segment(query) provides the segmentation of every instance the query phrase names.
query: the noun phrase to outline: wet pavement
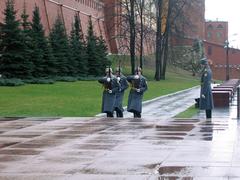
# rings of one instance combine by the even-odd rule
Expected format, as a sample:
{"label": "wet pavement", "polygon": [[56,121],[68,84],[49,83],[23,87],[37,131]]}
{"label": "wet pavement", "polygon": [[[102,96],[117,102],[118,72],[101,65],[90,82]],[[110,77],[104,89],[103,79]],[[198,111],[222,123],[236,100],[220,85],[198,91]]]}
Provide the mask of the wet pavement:
{"label": "wet pavement", "polygon": [[130,118],[120,119],[110,119],[97,117],[95,118],[71,118],[55,119],[47,118],[43,119],[33,118],[24,118],[20,119],[6,118],[0,118],[0,180],[14,179],[28,180],[37,179],[43,180],[50,179],[87,179],[134,179],[139,180],[144,179],[148,180],[173,179],[240,179],[240,159],[239,122],[230,118],[213,118],[211,122],[203,119],[172,119],[162,120],[156,117],[152,118],[134,119]]}
{"label": "wet pavement", "polygon": [[[239,122],[235,117],[234,102],[229,110],[214,110],[214,118],[211,120],[206,120],[202,111],[196,118],[186,119],[174,119],[171,117],[174,113],[170,113],[169,117],[154,115],[145,116],[141,119],[125,118],[124,119],[97,117],[87,118],[0,118],[0,180],[60,180],[64,179],[83,180],[120,180],[124,179],[135,180],[172,180],[179,179],[190,180],[194,179],[201,180],[215,180],[240,179],[240,137],[239,133],[240,127]],[[174,111],[178,111],[177,106]]]}

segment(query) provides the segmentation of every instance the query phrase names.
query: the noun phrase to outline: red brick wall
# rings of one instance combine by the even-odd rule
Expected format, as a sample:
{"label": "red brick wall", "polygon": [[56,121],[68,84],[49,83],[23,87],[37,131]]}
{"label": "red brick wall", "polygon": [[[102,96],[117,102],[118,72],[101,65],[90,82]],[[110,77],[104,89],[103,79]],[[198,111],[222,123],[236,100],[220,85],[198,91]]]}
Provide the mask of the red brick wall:
{"label": "red brick wall", "polygon": [[104,0],[105,7],[104,10],[104,14],[105,22],[107,23],[106,25],[107,39],[109,40],[110,48],[111,52],[115,54],[118,53],[118,45],[116,40],[115,37],[117,33],[118,28],[117,25],[119,24],[118,21],[120,17],[121,16],[117,16],[114,14],[117,14],[119,9],[117,5],[116,7],[116,0]]}
{"label": "red brick wall", "polygon": [[209,21],[205,23],[205,39],[209,42],[220,44],[224,44],[225,40],[229,39],[228,38],[228,22],[218,21]]}
{"label": "red brick wall", "polygon": [[[73,20],[76,13],[79,13],[80,18],[83,31],[86,36],[87,30],[89,15],[91,15],[96,35],[102,34],[106,40],[105,24],[103,16],[104,12],[103,4],[98,0],[87,0],[89,1],[83,0],[26,0],[27,12],[30,16],[30,21],[32,18],[32,12],[35,4],[39,7],[40,11],[41,17],[42,22],[47,34],[52,27],[58,14],[63,18],[67,32],[68,34],[71,30]],[[24,0],[15,0],[15,9],[17,10],[18,20],[22,12]],[[2,12],[3,12],[5,8],[5,0],[0,0],[0,22],[4,22],[3,21],[4,16]]]}
{"label": "red brick wall", "polygon": [[[204,42],[206,55],[212,62],[211,68],[212,68],[213,73],[213,77],[214,79],[225,80],[226,78],[226,49],[224,49],[223,45],[216,44],[208,42]],[[231,48],[229,48],[229,54],[228,56],[229,62],[230,78],[240,78],[240,50]]]}
{"label": "red brick wall", "polygon": [[184,31],[187,37],[193,38],[204,39],[205,33],[205,0],[195,0],[190,2],[192,2],[193,3],[184,6],[184,9],[185,17],[187,17],[189,22],[189,26],[184,26]]}

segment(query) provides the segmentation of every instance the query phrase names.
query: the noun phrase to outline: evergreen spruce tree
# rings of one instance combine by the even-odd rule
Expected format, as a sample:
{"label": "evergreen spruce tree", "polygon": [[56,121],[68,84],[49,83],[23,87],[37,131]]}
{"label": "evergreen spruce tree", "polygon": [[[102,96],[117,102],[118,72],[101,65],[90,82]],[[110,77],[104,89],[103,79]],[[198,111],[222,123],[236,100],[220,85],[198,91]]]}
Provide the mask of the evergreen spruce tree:
{"label": "evergreen spruce tree", "polygon": [[23,31],[23,33],[28,34],[29,34],[29,33],[31,29],[31,24],[28,20],[29,16],[26,11],[26,1],[24,0],[23,9],[23,11],[21,15],[22,22],[21,23]]}
{"label": "evergreen spruce tree", "polygon": [[82,31],[80,27],[80,18],[76,14],[74,19],[75,19],[70,36],[70,46],[72,54],[72,61],[74,64],[76,68],[75,71],[76,75],[80,76],[82,77],[87,76],[88,72],[87,63],[87,56],[85,44]]}
{"label": "evergreen spruce tree", "polygon": [[33,16],[31,28],[31,32],[33,48],[32,59],[34,63],[34,69],[33,76],[36,78],[54,76],[56,75],[56,62],[54,57],[52,51],[51,47],[46,37],[45,38],[45,33],[42,25],[40,16],[39,9],[36,5],[33,12]]}
{"label": "evergreen spruce tree", "polygon": [[56,60],[57,75],[60,76],[70,76],[74,75],[74,68],[72,64],[70,50],[68,40],[67,34],[66,36],[64,25],[60,17],[61,16],[58,16],[54,24],[54,26],[50,33],[50,40],[53,52],[53,54]]}
{"label": "evergreen spruce tree", "polygon": [[2,25],[0,23],[0,62],[1,60],[3,48],[2,41],[3,32],[2,34]]}
{"label": "evergreen spruce tree", "polygon": [[105,72],[105,68],[111,65],[111,63],[107,57],[108,53],[108,49],[105,41],[101,35],[98,39],[97,37],[97,48],[98,58],[101,62],[101,66],[100,67],[101,73],[104,73]]}
{"label": "evergreen spruce tree", "polygon": [[29,78],[32,78],[32,71],[34,70],[33,62],[31,60],[31,56],[33,52],[33,48],[31,34],[31,24],[28,20],[29,16],[26,11],[26,3],[24,0],[23,11],[21,15],[21,19],[22,33],[23,42],[25,46],[24,56],[25,60],[29,62],[29,67],[31,72],[31,76],[27,77]]}
{"label": "evergreen spruce tree", "polygon": [[98,55],[97,44],[97,37],[94,35],[92,22],[90,16],[89,21],[88,29],[87,42],[87,46],[88,64],[88,74],[91,75],[96,76],[100,76],[102,75],[101,70],[102,69],[98,67],[101,67],[101,62]]}
{"label": "evergreen spruce tree", "polygon": [[4,21],[2,27],[2,40],[1,45],[3,49],[2,54],[0,65],[0,74],[7,78],[23,78],[23,79],[31,77],[31,65],[28,60],[29,59],[25,59],[24,55],[25,55],[26,46],[24,42],[23,34],[20,28],[20,23],[16,18],[16,12],[14,9],[14,0],[7,0],[6,3],[6,7],[4,11],[4,17],[5,15]]}

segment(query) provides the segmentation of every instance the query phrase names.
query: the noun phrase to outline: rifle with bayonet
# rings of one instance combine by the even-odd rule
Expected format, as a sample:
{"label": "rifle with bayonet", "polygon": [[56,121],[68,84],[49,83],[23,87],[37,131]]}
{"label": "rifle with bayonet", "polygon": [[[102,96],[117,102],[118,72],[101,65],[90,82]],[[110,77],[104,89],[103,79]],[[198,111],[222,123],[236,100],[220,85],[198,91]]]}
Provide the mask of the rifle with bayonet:
{"label": "rifle with bayonet", "polygon": [[106,80],[104,84],[106,90],[112,90],[112,83],[111,70],[110,65],[108,68],[108,72]]}
{"label": "rifle with bayonet", "polygon": [[139,68],[137,67],[135,76],[134,77],[133,82],[133,86],[135,89],[139,89],[140,87],[140,79],[139,72]]}

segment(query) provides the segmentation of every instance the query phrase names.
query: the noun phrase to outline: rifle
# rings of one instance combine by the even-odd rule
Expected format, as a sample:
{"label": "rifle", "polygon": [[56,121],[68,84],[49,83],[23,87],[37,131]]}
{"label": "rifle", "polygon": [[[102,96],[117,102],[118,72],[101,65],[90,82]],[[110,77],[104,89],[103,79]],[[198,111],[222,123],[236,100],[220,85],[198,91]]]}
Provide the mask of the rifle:
{"label": "rifle", "polygon": [[138,78],[134,78],[133,81],[133,87],[137,89],[141,88],[140,87],[140,80],[139,72],[139,68],[137,67],[136,71],[136,75],[138,75],[139,77]]}
{"label": "rifle", "polygon": [[108,68],[108,77],[111,78],[111,76],[110,65]]}
{"label": "rifle", "polygon": [[112,84],[111,80],[112,82],[111,75],[111,70],[109,65],[108,69],[108,73],[107,78],[110,78],[110,81],[106,81],[105,84],[105,89],[112,90]]}
{"label": "rifle", "polygon": [[121,70],[120,59],[119,60],[119,66],[118,64],[119,68],[118,66],[119,70],[119,76],[121,76]]}

